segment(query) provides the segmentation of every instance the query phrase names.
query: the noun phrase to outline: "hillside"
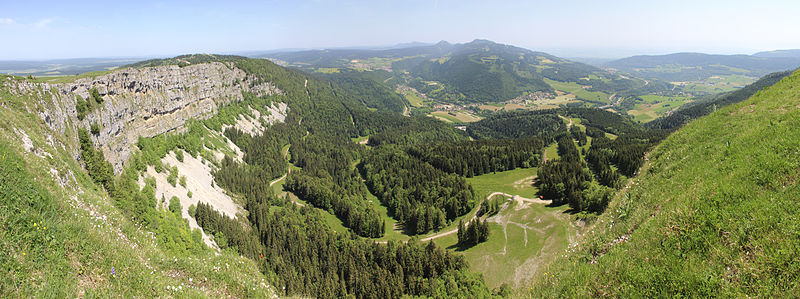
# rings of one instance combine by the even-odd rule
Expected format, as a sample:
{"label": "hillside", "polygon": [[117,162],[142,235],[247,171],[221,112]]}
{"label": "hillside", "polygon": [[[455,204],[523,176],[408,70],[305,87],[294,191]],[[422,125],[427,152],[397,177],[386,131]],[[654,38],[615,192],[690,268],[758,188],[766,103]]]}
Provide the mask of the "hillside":
{"label": "hillside", "polygon": [[537,52],[484,40],[476,40],[463,44],[451,44],[443,42],[433,45],[384,50],[319,50],[268,54],[269,58],[286,65],[296,67],[310,72],[337,73],[343,69],[355,69],[363,71],[383,70],[394,74],[392,84],[408,86],[428,97],[444,103],[468,104],[473,103],[498,103],[528,97],[537,98],[547,93],[554,99],[557,90],[566,93],[574,93],[576,98],[589,106],[599,106],[612,104],[612,95],[624,96],[654,92],[665,92],[673,90],[668,84],[654,81],[647,82],[643,80],[620,76],[586,64],[569,61],[546,53]]}
{"label": "hillside", "polygon": [[[2,76],[2,105],[3,193],[2,236],[4,277],[14,277],[0,285],[4,293],[46,296],[143,295],[269,297],[277,294],[325,297],[399,297],[403,295],[488,297],[493,295],[480,276],[470,272],[463,259],[435,245],[411,241],[378,245],[368,238],[382,237],[387,230],[385,209],[375,209],[361,173],[353,169],[364,156],[385,174],[382,157],[369,154],[351,139],[381,133],[389,154],[394,150],[391,143],[410,144],[468,139],[462,132],[430,118],[372,111],[363,98],[382,97],[388,92],[368,85],[357,90],[344,89],[333,82],[290,70],[264,60],[212,55],[190,55],[161,60],[154,60],[102,74],[39,79]],[[474,193],[465,192],[465,179],[438,171],[412,176],[428,183],[446,179],[457,188],[428,184],[424,197],[407,199],[402,206],[407,216],[392,215],[419,234],[438,230],[475,208]],[[46,263],[49,275],[43,279],[35,264]],[[446,283],[457,286],[448,290],[434,287]],[[449,194],[431,198],[438,188]],[[281,190],[270,187],[280,181]]]}
{"label": "hillside", "polygon": [[797,256],[800,232],[797,219],[800,208],[796,199],[800,196],[797,178],[800,173],[800,160],[796,150],[800,145],[800,72],[796,72],[774,85],[756,93],[748,100],[722,108],[685,126],[667,138],[650,153],[643,169],[613,201],[606,212],[590,228],[590,232],[576,246],[572,247],[532,285],[532,297],[645,297],[677,295],[688,297],[796,297],[800,289],[796,278],[800,273]]}
{"label": "hillside", "polygon": [[800,66],[800,58],[790,55],[761,53],[754,55],[714,55],[699,53],[676,53],[665,55],[644,55],[625,58],[605,63],[605,67],[615,69],[638,77],[661,80],[674,83],[682,86],[688,91],[712,93],[732,90],[753,82],[758,78],[770,73],[795,69]]}
{"label": "hillside", "polygon": [[788,50],[780,50],[768,51],[760,52],[753,54],[753,56],[770,58],[781,57],[800,58],[800,49],[792,49]]}
{"label": "hillside", "polygon": [[[156,209],[157,202],[153,196],[148,224],[131,217],[131,213],[113,193],[106,192],[93,171],[84,172],[84,165],[102,156],[102,151],[83,151],[78,136],[86,132],[90,120],[99,120],[117,107],[140,118],[151,111],[147,101],[129,107],[120,90],[110,87],[103,92],[119,92],[116,97],[106,97],[102,105],[93,102],[91,111],[81,122],[75,108],[76,94],[90,93],[79,77],[74,83],[38,83],[18,77],[0,76],[0,203],[0,276],[5,277],[0,284],[0,292],[6,296],[33,297],[132,297],[136,296],[275,297],[276,292],[264,278],[255,262],[229,250],[217,251],[204,245],[202,232],[191,228],[181,219],[180,212],[188,207],[176,203],[171,209]],[[157,135],[178,126],[177,119],[158,127],[142,128],[128,126],[115,119],[113,125],[104,125],[103,136],[114,136],[111,127],[123,134],[142,129]],[[152,195],[154,187],[149,185],[127,195]],[[174,75],[187,83],[197,78],[185,73]],[[111,163],[105,167],[92,168],[113,173]],[[137,86],[156,89],[154,85],[143,83]],[[92,138],[103,140],[99,132]],[[183,101],[193,102],[198,98],[192,97]],[[90,86],[101,82],[88,80]],[[119,74],[138,70],[121,70]]]}
{"label": "hillside", "polygon": [[746,100],[754,94],[766,87],[773,85],[785,77],[790,75],[795,71],[791,70],[789,71],[772,73],[761,78],[757,81],[735,91],[702,97],[695,102],[684,106],[666,116],[657,119],[646,124],[647,127],[670,130],[674,130],[694,119],[704,116],[720,108]]}

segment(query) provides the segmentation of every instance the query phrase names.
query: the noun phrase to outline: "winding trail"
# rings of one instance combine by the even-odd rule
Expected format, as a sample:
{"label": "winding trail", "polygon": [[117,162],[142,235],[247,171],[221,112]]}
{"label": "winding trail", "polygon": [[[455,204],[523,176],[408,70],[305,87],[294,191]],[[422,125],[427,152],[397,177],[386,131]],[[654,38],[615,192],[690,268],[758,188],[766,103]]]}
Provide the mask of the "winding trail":
{"label": "winding trail", "polygon": [[[285,179],[290,172],[291,171],[291,167],[288,165],[287,166],[287,172],[282,176],[270,182],[269,186],[271,187],[275,184],[284,179]],[[289,149],[291,146],[291,145],[285,149],[283,155],[285,159],[287,158]],[[288,161],[287,160],[287,165],[288,163]]]}

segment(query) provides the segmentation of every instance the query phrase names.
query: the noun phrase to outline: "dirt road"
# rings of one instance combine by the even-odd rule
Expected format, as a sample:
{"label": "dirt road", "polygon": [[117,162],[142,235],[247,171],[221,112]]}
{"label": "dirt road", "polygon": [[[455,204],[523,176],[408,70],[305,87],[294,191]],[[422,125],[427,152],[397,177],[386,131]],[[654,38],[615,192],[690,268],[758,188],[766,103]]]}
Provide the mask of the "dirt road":
{"label": "dirt road", "polygon": [[[487,196],[485,200],[489,200],[496,195],[500,195],[506,197],[510,201],[516,201],[516,200],[525,202],[541,204],[550,204],[551,200],[533,199],[525,198],[517,195],[513,195],[502,192],[493,192]],[[437,234],[420,239],[420,241],[426,242],[432,240],[454,234],[458,232],[458,228],[454,228],[449,230],[438,233]],[[465,221],[465,228],[476,218],[477,210],[469,220]],[[387,243],[387,241],[376,241],[376,243]]]}

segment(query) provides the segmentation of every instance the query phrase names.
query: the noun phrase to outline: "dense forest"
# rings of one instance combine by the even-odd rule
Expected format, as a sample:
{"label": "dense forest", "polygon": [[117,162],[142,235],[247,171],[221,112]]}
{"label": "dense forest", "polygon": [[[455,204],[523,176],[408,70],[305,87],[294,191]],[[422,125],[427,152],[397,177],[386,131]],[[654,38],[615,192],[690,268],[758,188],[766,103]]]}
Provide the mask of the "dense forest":
{"label": "dense forest", "polygon": [[557,132],[566,130],[566,126],[563,121],[559,118],[557,112],[553,110],[541,110],[537,111],[511,112],[493,115],[474,123],[472,123],[466,128],[469,135],[476,139],[498,139],[519,138],[547,136]]}
{"label": "dense forest", "polygon": [[442,228],[457,217],[466,214],[475,206],[476,201],[475,194],[472,188],[462,177],[444,172],[416,158],[393,146],[386,146],[371,150],[364,158],[361,165],[367,184],[371,190],[389,210],[393,217],[403,223],[407,232],[414,234],[421,234]]}
{"label": "dense forest", "polygon": [[[305,75],[274,66],[266,61],[236,61],[249,73],[257,76],[258,80],[270,80],[286,93],[277,99],[288,103],[291,111],[285,125],[272,125],[260,136],[247,137],[234,130],[224,132],[245,152],[245,164],[224,160],[215,175],[221,186],[246,197],[249,226],[223,216],[204,205],[198,206],[196,213],[199,223],[230,246],[248,256],[261,261],[264,270],[286,294],[324,297],[393,298],[404,294],[449,297],[491,295],[479,278],[467,272],[464,262],[432,244],[377,244],[331,230],[320,215],[320,211],[307,208],[301,209],[286,201],[275,198],[268,187],[271,180],[285,173],[289,162],[299,169],[288,174],[284,188],[316,207],[335,215],[355,234],[365,237],[381,237],[385,230],[385,223],[364,197],[369,192],[356,165],[360,158],[365,169],[373,169],[380,164],[384,172],[415,168],[394,167],[377,163],[388,156],[380,156],[381,149],[366,151],[364,147],[349,140],[365,133],[388,136],[379,143],[408,143],[467,139],[454,129],[425,118],[408,118],[400,115],[368,110],[353,92],[345,92],[333,83],[313,77],[292,78]],[[403,189],[406,185],[392,185],[397,192],[414,192],[418,197],[397,209],[407,228],[416,232],[425,232],[442,226],[473,208],[475,195],[462,178],[441,171],[404,153],[406,160],[424,166],[424,172],[417,173],[408,181],[416,184],[426,180],[426,185],[417,189]],[[270,168],[262,175],[252,175],[253,168]],[[367,182],[377,181],[375,176],[366,175]],[[451,289],[441,289],[444,284],[459,286]],[[390,155],[396,153],[392,146],[387,146]],[[288,146],[288,158],[281,150]]]}
{"label": "dense forest", "polygon": [[430,164],[434,167],[449,173],[454,173],[461,176],[470,177],[481,175],[486,173],[533,167],[537,166],[540,162],[541,152],[545,145],[545,141],[541,138],[529,138],[498,140],[494,139],[473,141],[453,142],[442,142],[420,145],[408,146],[407,152],[411,155]]}
{"label": "dense forest", "polygon": [[196,219],[205,230],[217,236],[223,236],[229,246],[238,248],[241,253],[255,260],[283,295],[301,294],[324,298],[337,298],[351,296],[358,298],[398,298],[405,295],[440,297],[488,297],[492,295],[478,275],[469,273],[464,260],[431,243],[425,244],[416,242],[379,244],[332,231],[317,211],[307,208],[298,208],[293,205],[277,207],[268,204],[249,201],[247,207],[249,214],[248,221],[253,224],[250,230],[244,229],[241,222],[228,218],[204,204],[197,206]]}
{"label": "dense forest", "polygon": [[350,96],[359,100],[368,107],[383,111],[390,111],[399,113],[403,113],[408,104],[406,100],[382,82],[392,77],[385,71],[363,72],[343,70],[338,73],[325,76],[350,94]]}

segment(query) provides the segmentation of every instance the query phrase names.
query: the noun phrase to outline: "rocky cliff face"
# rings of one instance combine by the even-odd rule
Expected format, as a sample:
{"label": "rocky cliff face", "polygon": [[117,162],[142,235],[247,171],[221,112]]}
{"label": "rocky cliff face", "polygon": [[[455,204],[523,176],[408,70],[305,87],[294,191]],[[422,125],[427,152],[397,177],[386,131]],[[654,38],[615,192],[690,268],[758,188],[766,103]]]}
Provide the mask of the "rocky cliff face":
{"label": "rocky cliff face", "polygon": [[[254,92],[260,95],[282,94],[280,90],[268,83],[253,85],[251,78],[231,64],[217,62],[183,67],[173,66],[123,69],[92,78],[84,78],[68,83],[32,83],[25,81],[8,82],[17,85],[14,89],[20,93],[34,93],[44,109],[28,110],[39,115],[46,124],[57,133],[64,134],[75,128],[89,128],[92,123],[100,125],[100,132],[94,136],[96,142],[103,150],[107,160],[113,164],[116,172],[121,170],[139,136],[148,137],[181,129],[188,119],[204,119],[213,115],[221,105],[242,99],[242,91]],[[76,109],[76,95],[88,99],[92,88],[97,89],[104,99],[101,107],[94,109],[82,120],[78,120]],[[75,148],[75,157],[80,156]]]}

